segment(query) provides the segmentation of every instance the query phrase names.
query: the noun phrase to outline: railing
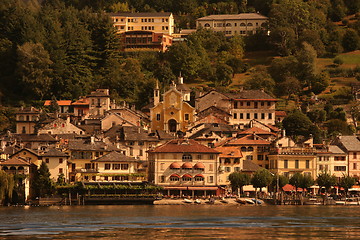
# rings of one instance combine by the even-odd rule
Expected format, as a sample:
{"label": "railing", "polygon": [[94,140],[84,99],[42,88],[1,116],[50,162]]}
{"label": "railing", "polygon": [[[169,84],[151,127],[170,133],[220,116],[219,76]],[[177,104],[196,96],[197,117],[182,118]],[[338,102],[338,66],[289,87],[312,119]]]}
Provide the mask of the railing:
{"label": "railing", "polygon": [[311,155],[316,153],[316,150],[313,148],[309,148],[291,147],[285,147],[281,148],[272,150],[272,153],[284,154],[304,154]]}
{"label": "railing", "polygon": [[76,169],[75,172],[80,173],[98,173],[98,169],[89,169],[83,168],[81,169]]}

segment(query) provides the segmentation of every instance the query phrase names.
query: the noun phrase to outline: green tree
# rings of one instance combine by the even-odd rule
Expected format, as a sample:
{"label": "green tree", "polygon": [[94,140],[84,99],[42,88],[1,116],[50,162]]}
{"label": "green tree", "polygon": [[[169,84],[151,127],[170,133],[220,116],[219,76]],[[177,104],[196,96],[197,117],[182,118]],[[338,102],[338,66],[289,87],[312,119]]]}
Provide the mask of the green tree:
{"label": "green tree", "polygon": [[34,198],[39,197],[51,196],[54,192],[54,187],[53,182],[50,178],[50,173],[48,167],[45,162],[42,162],[40,166],[34,173],[34,175],[32,180],[31,187],[33,192],[33,196]]}
{"label": "green tree", "polygon": [[7,199],[10,201],[11,201],[13,190],[15,185],[14,178],[12,174],[7,174],[5,171],[1,170],[0,171],[0,204],[3,204],[5,199]]}
{"label": "green tree", "polygon": [[18,57],[17,71],[20,79],[21,84],[23,87],[23,94],[27,94],[31,96],[37,96],[41,101],[50,89],[51,83],[51,66],[52,62],[48,53],[44,48],[42,44],[38,43],[37,44],[31,43],[26,43],[23,45],[18,47],[17,53]]}
{"label": "green tree", "polygon": [[314,183],[314,181],[312,177],[310,176],[312,175],[305,175],[305,173],[302,177],[302,179],[301,179],[299,187],[303,189],[304,190],[310,188]]}
{"label": "green tree", "polygon": [[300,189],[301,184],[303,180],[303,175],[300,173],[299,172],[295,173],[289,180],[289,183],[295,187],[296,193],[299,187]]}
{"label": "green tree", "polygon": [[342,41],[342,45],[345,51],[353,51],[358,49],[360,44],[360,38],[357,32],[353,29],[349,29],[351,28],[347,29],[343,37]]}
{"label": "green tree", "polygon": [[318,184],[319,188],[320,191],[324,186],[326,193],[328,193],[331,187],[336,185],[337,180],[335,176],[333,175],[331,175],[327,172],[322,172],[317,176],[316,183]]}
{"label": "green tree", "polygon": [[289,179],[285,176],[283,175],[279,175],[275,174],[272,178],[272,181],[270,185],[275,192],[277,189],[277,187],[279,187],[279,191],[282,191],[282,189],[285,185],[289,183]]}
{"label": "green tree", "polygon": [[270,185],[272,181],[272,177],[273,178],[271,174],[268,170],[261,168],[254,173],[251,179],[251,184],[252,184],[254,188],[260,188],[260,193],[262,189],[262,188]]}
{"label": "green tree", "polygon": [[356,180],[355,178],[348,175],[346,175],[344,174],[341,178],[338,184],[340,188],[341,187],[345,189],[344,190],[347,197],[348,193],[349,188],[351,188],[354,184],[355,186]]}
{"label": "green tree", "polygon": [[218,86],[227,86],[231,84],[232,80],[233,71],[231,67],[226,64],[221,64],[221,63],[216,66],[216,76],[215,85]]}
{"label": "green tree", "polygon": [[239,172],[234,172],[229,175],[229,179],[233,190],[237,189],[240,194],[244,193],[243,192],[243,186],[251,184],[250,183],[251,177],[247,174]]}
{"label": "green tree", "polygon": [[245,81],[245,87],[249,89],[254,89],[258,90],[262,89],[271,94],[273,93],[275,85],[275,82],[267,71],[266,67],[261,67],[261,66],[256,68],[249,79]]}
{"label": "green tree", "polygon": [[297,111],[294,112],[285,117],[282,123],[288,135],[289,135],[293,137],[300,136],[309,137],[312,132],[311,133],[311,128],[313,124],[309,118],[304,114],[297,110]]}

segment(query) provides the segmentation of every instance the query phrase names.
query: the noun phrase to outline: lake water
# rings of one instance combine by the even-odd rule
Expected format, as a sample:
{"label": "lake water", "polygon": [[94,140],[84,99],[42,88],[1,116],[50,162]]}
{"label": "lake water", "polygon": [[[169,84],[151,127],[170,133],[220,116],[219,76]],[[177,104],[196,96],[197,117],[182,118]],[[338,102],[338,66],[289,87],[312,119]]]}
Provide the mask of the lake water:
{"label": "lake water", "polygon": [[137,239],[247,239],[345,239],[360,239],[360,206],[240,206],[206,205],[150,205],[142,206],[137,205],[133,206],[83,206],[39,207],[0,207],[0,239],[124,239],[128,240]]}

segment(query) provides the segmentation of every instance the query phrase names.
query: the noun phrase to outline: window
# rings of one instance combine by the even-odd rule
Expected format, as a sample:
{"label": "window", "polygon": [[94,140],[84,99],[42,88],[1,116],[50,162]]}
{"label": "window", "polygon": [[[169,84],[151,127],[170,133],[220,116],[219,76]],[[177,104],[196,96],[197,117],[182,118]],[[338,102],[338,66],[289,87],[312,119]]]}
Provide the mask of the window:
{"label": "window", "polygon": [[45,161],[48,165],[49,162],[49,158],[46,158]]}
{"label": "window", "polygon": [[192,162],[192,155],[190,154],[183,154],[182,159],[183,162]]}
{"label": "window", "polygon": [[120,168],[120,164],[113,164],[112,167],[113,170],[119,170]]}
{"label": "window", "polygon": [[225,172],[231,172],[231,167],[225,167]]}
{"label": "window", "polygon": [[353,163],[353,169],[356,170],[357,168],[357,163]]}
{"label": "window", "polygon": [[254,119],[258,119],[258,113],[254,113]]}
{"label": "window", "polygon": [[243,119],[243,113],[240,113],[239,119]]}
{"label": "window", "polygon": [[63,163],[63,159],[61,158],[59,158],[59,162],[60,164]]}
{"label": "window", "polygon": [[213,171],[213,164],[209,164],[209,171]]}
{"label": "window", "polygon": [[251,155],[247,155],[246,158],[246,160],[250,160],[249,161],[253,160],[253,156]]}
{"label": "window", "polygon": [[334,159],[336,161],[345,161],[345,156],[335,156]]}
{"label": "window", "polygon": [[346,171],[346,166],[334,166],[334,171]]}
{"label": "window", "polygon": [[271,102],[267,102],[267,105],[270,106],[271,106]]}
{"label": "window", "polygon": [[122,170],[128,170],[129,168],[129,164],[120,164],[121,171]]}
{"label": "window", "polygon": [[184,118],[185,120],[189,120],[189,114],[185,114]]}
{"label": "window", "polygon": [[238,103],[236,102],[234,102],[234,109],[237,109],[238,107]]}
{"label": "window", "polygon": [[107,176],[105,176],[104,179],[106,181],[108,181],[109,177]]}
{"label": "window", "polygon": [[205,27],[210,27],[210,24],[209,23],[205,23],[204,26]]}
{"label": "window", "polygon": [[163,183],[165,182],[165,176],[160,176],[160,182]]}
{"label": "window", "polygon": [[197,176],[193,179],[196,181],[204,181],[204,178],[201,176]]}
{"label": "window", "polygon": [[250,119],[250,113],[247,113],[246,116],[247,119]]}
{"label": "window", "polygon": [[179,181],[179,177],[175,176],[171,176],[170,179],[171,182],[175,182]]}
{"label": "window", "polygon": [[323,165],[319,165],[319,171],[323,171],[324,170],[324,166]]}
{"label": "window", "polygon": [[209,159],[212,160],[214,159],[214,155],[212,154],[210,154]]}
{"label": "window", "polygon": [[224,26],[229,27],[233,26],[230,24],[232,23],[228,23]]}
{"label": "window", "polygon": [[298,169],[299,167],[299,160],[295,160],[295,168]]}
{"label": "window", "polygon": [[160,121],[160,114],[156,114],[156,120],[159,121]]}
{"label": "window", "polygon": [[310,160],[306,160],[306,169],[309,169],[310,167]]}
{"label": "window", "polygon": [[234,113],[233,116],[234,119],[237,119],[237,113]]}
{"label": "window", "polygon": [[139,156],[143,156],[143,150],[141,149],[139,149]]}
{"label": "window", "polygon": [[287,169],[288,167],[288,160],[284,160],[284,168]]}
{"label": "window", "polygon": [[269,113],[268,115],[268,119],[272,119],[272,113]]}
{"label": "window", "polygon": [[246,26],[246,24],[245,23],[241,23],[240,26]]}
{"label": "window", "polygon": [[234,167],[234,171],[236,172],[240,172],[240,167]]}
{"label": "window", "polygon": [[226,164],[230,164],[231,162],[232,161],[228,158],[226,158],[224,162]]}
{"label": "window", "polygon": [[213,176],[209,176],[208,178],[208,182],[211,183],[213,183]]}
{"label": "window", "polygon": [[247,26],[253,26],[253,24],[252,23],[248,23]]}
{"label": "window", "polygon": [[249,106],[252,104],[249,102],[247,102],[246,105]]}
{"label": "window", "polygon": [[248,151],[247,150],[247,148],[245,147],[241,147],[241,151],[244,152]]}
{"label": "window", "polygon": [[239,164],[240,163],[240,159],[239,158],[235,158],[234,160],[234,164]]}
{"label": "window", "polygon": [[197,154],[197,159],[200,160],[202,159],[202,155],[200,153],[198,156]]}
{"label": "window", "polygon": [[258,154],[257,159],[261,161],[264,160],[264,156],[263,155],[259,155]]}
{"label": "window", "polygon": [[254,151],[254,148],[253,147],[249,147],[248,146],[247,151],[250,152]]}
{"label": "window", "polygon": [[353,159],[357,159],[357,152],[354,152],[353,155]]}
{"label": "window", "polygon": [[107,163],[105,163],[104,168],[106,170],[110,170],[111,166],[111,164]]}
{"label": "window", "polygon": [[63,168],[59,168],[59,174],[62,174],[63,172]]}
{"label": "window", "polygon": [[133,156],[133,148],[131,146],[129,149],[129,155],[132,156]]}
{"label": "window", "polygon": [[261,106],[264,106],[264,102],[261,102]]}

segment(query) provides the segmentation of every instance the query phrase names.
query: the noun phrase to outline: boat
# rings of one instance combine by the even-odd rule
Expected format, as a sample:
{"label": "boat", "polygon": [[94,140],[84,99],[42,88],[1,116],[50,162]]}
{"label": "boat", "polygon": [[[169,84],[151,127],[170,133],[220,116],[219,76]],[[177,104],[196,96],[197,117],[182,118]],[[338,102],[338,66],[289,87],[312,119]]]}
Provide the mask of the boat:
{"label": "boat", "polygon": [[187,203],[192,203],[192,200],[188,199],[184,199],[184,202]]}
{"label": "boat", "polygon": [[200,199],[196,199],[194,202],[194,203],[199,204],[201,204],[201,200]]}
{"label": "boat", "polygon": [[236,199],[236,203],[237,202],[240,204],[246,204],[246,201],[242,199]]}
{"label": "boat", "polygon": [[320,201],[316,198],[309,198],[307,202],[306,200],[304,203],[304,205],[322,205],[322,202]]}
{"label": "boat", "polygon": [[255,202],[250,199],[245,199],[245,202],[248,204],[255,204]]}
{"label": "boat", "polygon": [[224,198],[223,198],[219,201],[222,203],[228,204],[230,202]]}
{"label": "boat", "polygon": [[346,201],[341,200],[337,200],[336,202],[335,200],[335,205],[345,205],[346,203]]}
{"label": "boat", "polygon": [[347,198],[345,202],[345,205],[359,205],[359,202],[357,198]]}
{"label": "boat", "polygon": [[261,205],[262,203],[263,202],[257,199],[250,199],[256,204]]}

